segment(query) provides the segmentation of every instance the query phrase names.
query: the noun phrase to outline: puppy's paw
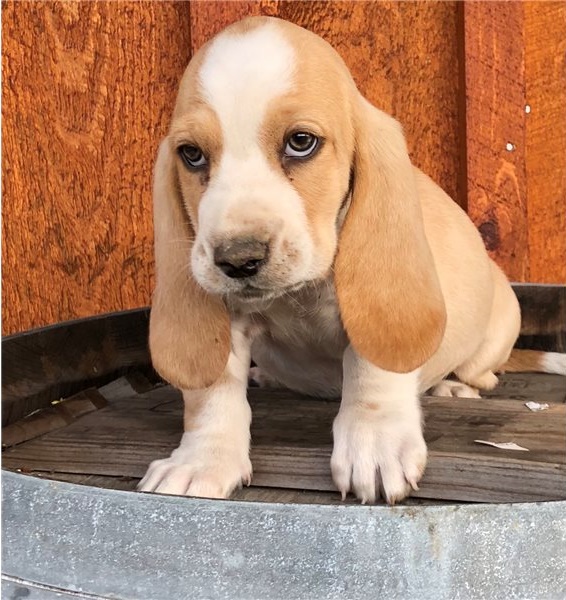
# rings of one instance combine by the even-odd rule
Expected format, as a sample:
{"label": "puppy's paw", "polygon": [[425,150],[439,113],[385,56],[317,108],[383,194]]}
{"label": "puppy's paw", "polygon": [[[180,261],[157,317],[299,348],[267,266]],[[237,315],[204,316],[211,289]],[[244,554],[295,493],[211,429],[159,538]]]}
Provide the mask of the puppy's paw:
{"label": "puppy's paw", "polygon": [[440,397],[476,398],[481,398],[479,390],[459,381],[449,380],[444,380],[430,389],[430,395]]}
{"label": "puppy's paw", "polygon": [[145,475],[138,485],[138,491],[211,498],[226,498],[243,483],[250,485],[252,474],[252,466],[248,456],[249,452],[248,447],[238,449],[215,444],[208,444],[202,439],[191,439],[191,433],[185,433],[180,446],[168,458],[152,461]]}
{"label": "puppy's paw", "polygon": [[334,446],[331,461],[332,477],[343,498],[351,490],[363,503],[374,502],[380,495],[391,505],[409,496],[411,489],[418,490],[417,482],[421,479],[426,465],[427,451],[422,432],[419,414],[409,415],[398,412],[382,412],[366,408],[342,408],[336,418],[333,426]]}

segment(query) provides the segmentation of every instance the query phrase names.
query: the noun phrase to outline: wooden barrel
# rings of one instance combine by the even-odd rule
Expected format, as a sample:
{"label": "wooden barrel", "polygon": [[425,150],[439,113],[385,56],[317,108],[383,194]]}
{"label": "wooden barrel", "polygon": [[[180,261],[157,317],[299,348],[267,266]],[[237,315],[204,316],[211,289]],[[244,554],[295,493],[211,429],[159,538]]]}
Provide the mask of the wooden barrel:
{"label": "wooden barrel", "polygon": [[[312,399],[280,390],[249,390],[254,417],[252,432],[253,486],[237,492],[233,500],[223,501],[134,493],[135,485],[150,460],[167,455],[178,442],[182,425],[179,393],[160,382],[150,366],[147,344],[148,310],[142,309],[65,323],[3,339],[3,593],[10,598],[46,599],[71,597],[156,599],[213,598],[566,598],[566,379],[557,375],[517,374],[503,376],[499,389],[486,399],[423,398],[430,463],[417,496],[398,506],[361,506],[352,498],[343,503],[331,484],[328,462],[331,446],[330,424],[338,406],[337,399]],[[522,304],[524,326],[520,347],[566,351],[566,286],[514,286]],[[514,452],[474,443],[477,439],[517,442],[530,452]],[[532,412],[524,404],[528,399],[549,405],[547,410]]]}

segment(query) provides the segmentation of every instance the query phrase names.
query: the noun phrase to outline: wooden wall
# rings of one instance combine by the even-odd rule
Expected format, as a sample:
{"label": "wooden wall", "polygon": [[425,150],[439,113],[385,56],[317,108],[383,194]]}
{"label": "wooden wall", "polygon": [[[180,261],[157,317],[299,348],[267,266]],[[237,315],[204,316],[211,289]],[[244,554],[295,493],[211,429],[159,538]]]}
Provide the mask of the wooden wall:
{"label": "wooden wall", "polygon": [[516,281],[565,283],[566,279],[566,2],[483,2],[464,2],[465,50],[464,56],[466,112],[467,194],[468,212],[479,228],[492,255],[504,268],[508,276]]}
{"label": "wooden wall", "polygon": [[149,304],[153,275],[151,201],[151,170],[158,141],[165,133],[179,78],[192,52],[227,24],[251,13],[279,16],[316,31],[336,47],[350,67],[362,92],[377,105],[403,121],[414,162],[436,179],[467,210],[480,229],[492,255],[515,281],[566,282],[566,2],[316,2],[263,0],[259,2],[63,2],[5,3],[3,7],[2,168],[3,181],[2,234],[3,332],[9,333],[71,318]]}
{"label": "wooden wall", "polygon": [[173,92],[190,54],[188,5],[179,3],[49,2],[9,2],[3,6],[2,166],[3,184],[3,243],[2,252],[3,328],[6,333],[76,317],[148,304],[152,279],[151,171],[157,142],[166,129],[174,98]]}

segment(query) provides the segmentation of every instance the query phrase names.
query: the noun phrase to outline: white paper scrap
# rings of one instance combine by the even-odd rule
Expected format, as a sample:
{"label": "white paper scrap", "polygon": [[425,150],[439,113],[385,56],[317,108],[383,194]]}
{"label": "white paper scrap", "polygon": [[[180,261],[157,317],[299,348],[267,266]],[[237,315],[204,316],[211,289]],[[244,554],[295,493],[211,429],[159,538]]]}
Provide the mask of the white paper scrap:
{"label": "white paper scrap", "polygon": [[549,408],[549,404],[545,403],[540,403],[532,401],[525,402],[525,406],[531,410],[531,411],[536,412],[545,410]]}
{"label": "white paper scrap", "polygon": [[482,440],[474,440],[474,442],[491,446],[501,449],[507,450],[526,451],[530,451],[527,448],[520,446],[513,442],[507,442],[499,443]]}

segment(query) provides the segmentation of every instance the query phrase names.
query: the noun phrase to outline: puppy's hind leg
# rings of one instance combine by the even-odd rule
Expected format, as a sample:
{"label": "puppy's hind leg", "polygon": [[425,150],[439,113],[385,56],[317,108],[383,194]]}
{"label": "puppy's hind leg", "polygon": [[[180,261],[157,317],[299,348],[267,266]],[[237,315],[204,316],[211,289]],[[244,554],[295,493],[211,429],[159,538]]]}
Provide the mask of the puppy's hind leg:
{"label": "puppy's hind leg", "polygon": [[473,388],[462,382],[448,379],[446,379],[434,386],[428,391],[431,396],[444,397],[475,398],[481,398],[477,388]]}
{"label": "puppy's hind leg", "polygon": [[459,380],[475,388],[490,390],[497,385],[498,379],[494,372],[508,360],[520,329],[520,309],[518,301],[511,287],[502,271],[492,262],[492,271],[494,279],[494,295],[492,311],[485,339],[473,356],[454,371]]}
{"label": "puppy's hind leg", "polygon": [[484,370],[476,364],[475,364],[470,361],[466,363],[454,372],[462,382],[478,390],[491,390],[496,387],[499,381],[498,377],[494,373],[491,369]]}

